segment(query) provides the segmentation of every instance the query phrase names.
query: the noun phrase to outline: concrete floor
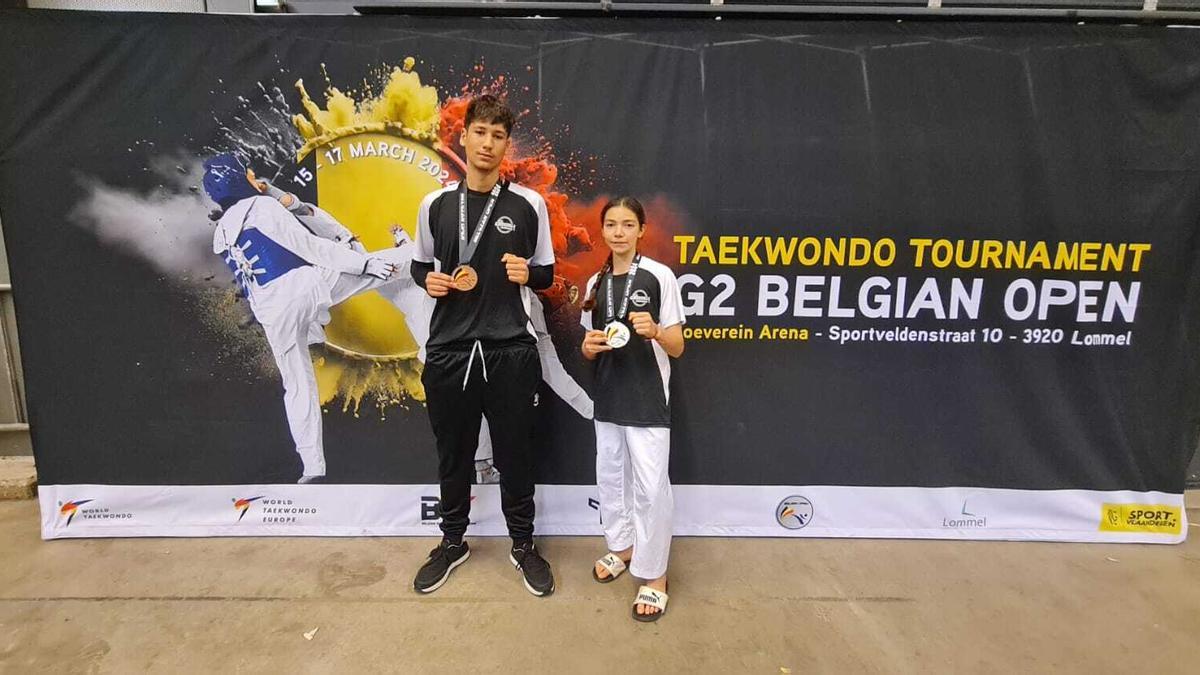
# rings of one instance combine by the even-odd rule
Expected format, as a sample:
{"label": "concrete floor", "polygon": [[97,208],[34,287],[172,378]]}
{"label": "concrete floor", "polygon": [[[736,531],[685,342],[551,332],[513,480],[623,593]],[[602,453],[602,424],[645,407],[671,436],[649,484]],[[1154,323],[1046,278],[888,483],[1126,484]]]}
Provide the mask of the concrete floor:
{"label": "concrete floor", "polygon": [[[420,598],[411,589],[411,577],[433,539],[176,539],[40,541],[35,501],[0,502],[0,672],[459,672],[604,673],[651,672],[1030,672],[1200,672],[1200,531],[1180,546],[1090,545],[912,541],[677,538],[674,548],[671,610],[659,624],[638,625],[627,616],[635,588],[629,577],[605,586],[590,580],[590,562],[603,551],[599,538],[548,538],[540,544],[557,571],[558,591],[547,599],[526,593],[506,559],[506,540],[473,540],[473,558],[436,594]],[[1189,519],[1200,523],[1200,509],[1190,509]],[[319,628],[311,641],[302,634]]]}

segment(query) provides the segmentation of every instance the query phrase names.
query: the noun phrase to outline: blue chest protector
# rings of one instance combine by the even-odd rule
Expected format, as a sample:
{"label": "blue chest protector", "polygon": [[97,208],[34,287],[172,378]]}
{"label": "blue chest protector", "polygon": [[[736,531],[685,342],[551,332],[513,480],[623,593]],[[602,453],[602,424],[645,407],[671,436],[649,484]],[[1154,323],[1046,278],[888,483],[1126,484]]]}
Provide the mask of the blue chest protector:
{"label": "blue chest protector", "polygon": [[246,228],[239,235],[236,241],[224,252],[224,260],[233,272],[236,280],[244,289],[249,290],[251,286],[265,286],[294,269],[310,265],[294,253],[255,228]]}

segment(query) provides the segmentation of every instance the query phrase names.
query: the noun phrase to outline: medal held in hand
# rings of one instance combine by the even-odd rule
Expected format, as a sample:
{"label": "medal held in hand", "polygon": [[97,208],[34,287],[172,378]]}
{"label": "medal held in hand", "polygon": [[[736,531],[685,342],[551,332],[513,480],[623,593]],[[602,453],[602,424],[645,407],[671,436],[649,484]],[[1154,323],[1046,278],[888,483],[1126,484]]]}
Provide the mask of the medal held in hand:
{"label": "medal held in hand", "polygon": [[613,321],[606,325],[605,329],[606,343],[611,347],[615,349],[620,348],[628,344],[631,334],[630,329],[623,323],[619,321]]}
{"label": "medal held in hand", "polygon": [[490,192],[489,198],[472,235],[468,239],[467,222],[467,189],[465,180],[460,184],[459,195],[458,228],[459,250],[459,264],[452,272],[452,285],[456,290],[465,292],[474,289],[478,283],[478,272],[469,264],[487,228],[488,223],[501,193],[506,185],[497,181]]}
{"label": "medal held in hand", "polygon": [[478,276],[476,271],[470,265],[462,264],[455,268],[451,273],[453,287],[457,290],[462,291],[469,291],[476,287],[478,280]]}
{"label": "medal held in hand", "polygon": [[631,332],[628,326],[618,319],[626,317],[632,288],[640,263],[640,254],[633,261],[626,276],[625,285],[619,310],[614,310],[613,275],[608,276],[606,287],[606,306],[605,310],[606,322],[605,328],[606,342],[609,346],[615,349],[625,346],[631,338]]}

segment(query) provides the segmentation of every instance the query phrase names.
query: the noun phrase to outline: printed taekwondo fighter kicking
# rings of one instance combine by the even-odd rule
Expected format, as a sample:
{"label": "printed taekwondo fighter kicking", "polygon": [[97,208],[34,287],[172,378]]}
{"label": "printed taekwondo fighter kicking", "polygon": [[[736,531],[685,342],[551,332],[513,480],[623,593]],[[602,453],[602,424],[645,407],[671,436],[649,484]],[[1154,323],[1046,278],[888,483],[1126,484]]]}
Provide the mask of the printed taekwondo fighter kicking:
{"label": "printed taekwondo fighter kicking", "polygon": [[326,212],[257,178],[235,155],[226,153],[205,161],[204,190],[222,209],[214,234],[212,251],[223,258],[245,293],[255,318],[262,325],[283,381],[285,414],[303,469],[299,483],[323,482],[326,473],[321,416],[316,378],[308,347],[325,341],[323,326],[330,321],[329,309],[355,295],[376,290],[404,313],[408,327],[419,345],[426,343],[431,302],[406,272],[411,260],[413,245],[401,228],[393,229],[397,247],[368,253],[351,232]]}

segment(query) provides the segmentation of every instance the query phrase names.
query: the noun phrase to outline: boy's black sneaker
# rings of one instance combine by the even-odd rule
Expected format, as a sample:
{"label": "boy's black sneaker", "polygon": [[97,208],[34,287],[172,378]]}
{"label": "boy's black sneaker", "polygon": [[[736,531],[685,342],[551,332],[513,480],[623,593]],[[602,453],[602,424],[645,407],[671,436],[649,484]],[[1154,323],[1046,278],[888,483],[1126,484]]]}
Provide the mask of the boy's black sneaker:
{"label": "boy's black sneaker", "polygon": [[547,596],[554,592],[554,579],[549,563],[541,556],[532,542],[526,542],[514,546],[510,553],[510,562],[522,573],[524,584],[528,591],[536,596]]}
{"label": "boy's black sneaker", "polygon": [[469,547],[465,541],[455,544],[443,539],[439,546],[431,551],[429,557],[421,567],[414,580],[414,590],[423,593],[430,593],[436,590],[445,583],[453,569],[465,562],[470,556]]}

